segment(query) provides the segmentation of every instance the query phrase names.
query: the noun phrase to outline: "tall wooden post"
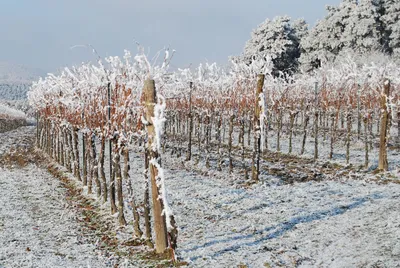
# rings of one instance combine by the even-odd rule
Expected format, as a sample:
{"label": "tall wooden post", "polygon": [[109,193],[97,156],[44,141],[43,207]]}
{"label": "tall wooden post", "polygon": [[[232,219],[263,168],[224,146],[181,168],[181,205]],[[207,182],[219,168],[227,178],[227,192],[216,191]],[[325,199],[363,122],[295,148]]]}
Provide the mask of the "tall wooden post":
{"label": "tall wooden post", "polygon": [[[109,164],[109,172],[110,184],[109,183],[110,190],[109,192],[110,194],[111,214],[115,214],[117,211],[116,202],[115,179],[115,175],[113,172],[113,168],[112,147],[112,138],[109,138],[108,143]],[[111,120],[111,83],[109,82],[107,86],[107,93],[108,109],[107,113],[108,117],[108,122],[110,134],[113,135],[113,132]]]}
{"label": "tall wooden post", "polygon": [[149,164],[151,185],[152,189],[153,212],[154,218],[154,224],[156,240],[155,242],[156,246],[156,253],[164,253],[168,247],[167,232],[165,216],[163,212],[164,207],[163,200],[159,198],[160,192],[157,184],[158,174],[158,169],[155,165],[153,161],[155,161],[161,165],[158,150],[154,150],[153,145],[156,141],[155,142],[156,135],[155,130],[152,119],[154,116],[154,108],[156,101],[156,93],[155,84],[154,80],[147,79],[145,82],[143,91],[146,111],[145,118],[148,123],[146,126],[146,128],[148,135],[148,141],[147,146],[148,156],[150,160]]}
{"label": "tall wooden post", "polygon": [[[229,118],[229,135],[228,148],[229,166],[229,172],[232,173],[233,171],[233,161],[232,154],[233,136],[233,130],[234,116],[232,113]],[[243,132],[243,137],[240,137],[244,139],[244,134]],[[243,142],[244,144],[244,141]]]}
{"label": "tall wooden post", "polygon": [[365,169],[368,169],[369,162],[369,158],[368,141],[368,118],[366,115],[364,118],[364,135],[365,153],[365,164],[364,162]]}
{"label": "tall wooden post", "polygon": [[346,143],[346,163],[347,165],[351,162],[349,162],[350,158],[350,148],[352,128],[352,115],[350,109],[348,109],[346,117],[347,126]]}
{"label": "tall wooden post", "polygon": [[361,122],[362,124],[361,117],[361,102],[360,100],[361,88],[360,84],[358,84],[357,97],[357,138],[359,141],[361,134]]}
{"label": "tall wooden post", "polygon": [[257,78],[256,98],[254,118],[254,145],[252,163],[252,179],[257,182],[259,179],[259,167],[261,148],[261,131],[260,118],[261,108],[259,103],[261,99],[260,98],[260,94],[264,93],[263,92],[263,88],[265,76],[264,74],[259,74]]}
{"label": "tall wooden post", "polygon": [[318,104],[319,106],[318,99],[318,82],[315,82],[315,87],[314,91],[315,95],[315,102],[314,121],[314,161],[317,161],[318,157],[318,121],[319,113],[318,108],[319,110]]}
{"label": "tall wooden post", "polygon": [[75,161],[74,165],[74,169],[75,177],[80,181],[82,180],[80,172],[80,163],[79,144],[78,146],[79,142],[78,133],[79,129],[77,127],[73,127],[74,146]]}
{"label": "tall wooden post", "polygon": [[381,94],[381,111],[382,111],[380,127],[380,141],[379,158],[378,169],[380,170],[387,171],[388,169],[387,148],[388,134],[389,130],[388,129],[389,118],[390,112],[389,114],[388,100],[390,92],[390,82],[391,81],[387,80],[384,83],[384,88],[382,93]]}
{"label": "tall wooden post", "polygon": [[39,121],[39,112],[36,112],[36,147],[39,147],[39,126],[40,128]]}
{"label": "tall wooden post", "polygon": [[87,161],[86,144],[86,135],[83,131],[82,133],[82,162],[83,166],[82,177],[84,186],[87,186]]}
{"label": "tall wooden post", "polygon": [[187,150],[186,161],[190,161],[191,160],[192,150],[192,140],[193,124],[192,105],[192,98],[193,82],[190,82],[189,87],[190,85],[189,100],[189,106],[188,117],[189,121],[188,138],[188,146]]}

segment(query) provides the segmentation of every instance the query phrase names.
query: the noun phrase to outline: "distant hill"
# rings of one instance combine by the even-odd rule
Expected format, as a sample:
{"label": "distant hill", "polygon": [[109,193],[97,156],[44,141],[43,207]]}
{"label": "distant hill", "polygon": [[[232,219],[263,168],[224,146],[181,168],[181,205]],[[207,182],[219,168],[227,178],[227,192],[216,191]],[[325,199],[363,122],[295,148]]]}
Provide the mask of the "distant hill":
{"label": "distant hill", "polygon": [[47,73],[39,69],[31,68],[23,65],[13,64],[5,62],[0,62],[0,84],[8,83],[23,84],[28,84],[37,79],[41,76],[43,76]]}
{"label": "distant hill", "polygon": [[27,98],[27,92],[33,80],[37,80],[40,76],[44,76],[45,72],[41,70],[27,67],[28,66],[6,63],[8,62],[0,62],[0,99],[7,100],[22,100]]}

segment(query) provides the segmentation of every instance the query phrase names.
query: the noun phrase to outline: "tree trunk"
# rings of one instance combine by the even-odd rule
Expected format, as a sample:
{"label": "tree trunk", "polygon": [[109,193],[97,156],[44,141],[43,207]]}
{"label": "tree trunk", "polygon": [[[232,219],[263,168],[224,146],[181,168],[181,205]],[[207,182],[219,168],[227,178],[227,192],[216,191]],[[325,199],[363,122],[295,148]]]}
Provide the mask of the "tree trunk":
{"label": "tree trunk", "polygon": [[381,112],[382,110],[380,129],[380,139],[379,158],[378,169],[381,170],[386,171],[388,170],[387,147],[389,131],[388,125],[389,123],[389,115],[390,117],[388,102],[389,97],[390,93],[390,83],[387,79],[384,84],[384,89],[381,96]]}

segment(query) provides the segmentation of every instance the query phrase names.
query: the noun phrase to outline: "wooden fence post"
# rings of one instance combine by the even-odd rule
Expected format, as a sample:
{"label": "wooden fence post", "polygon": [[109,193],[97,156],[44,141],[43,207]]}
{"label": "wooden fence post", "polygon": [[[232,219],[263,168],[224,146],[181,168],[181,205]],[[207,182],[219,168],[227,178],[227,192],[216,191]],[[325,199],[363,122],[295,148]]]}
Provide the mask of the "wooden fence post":
{"label": "wooden fence post", "polygon": [[319,109],[318,104],[319,106],[318,97],[318,82],[315,82],[315,87],[314,91],[315,95],[315,102],[314,121],[314,161],[317,161],[318,157],[318,131],[319,133],[318,126]]}
{"label": "wooden fence post", "polygon": [[[112,143],[112,139],[114,138],[109,138],[108,143],[109,166],[109,174],[110,182],[109,187],[110,187],[109,191],[110,197],[111,210],[111,214],[115,214],[117,211],[116,203],[115,202],[116,198],[115,185],[115,173],[113,169],[113,164]],[[108,111],[107,111],[109,130],[111,135],[113,136],[113,132],[111,118],[111,84],[112,83],[108,82],[107,87],[107,93]]]}
{"label": "wooden fence post", "polygon": [[259,167],[261,147],[261,135],[260,130],[261,132],[260,118],[261,108],[259,103],[260,101],[260,96],[263,92],[263,88],[265,76],[264,74],[259,74],[257,78],[256,98],[254,119],[254,145],[252,163],[252,179],[257,182],[258,182],[259,178]]}
{"label": "wooden fence post", "polygon": [[187,150],[186,161],[190,161],[191,160],[192,150],[192,140],[193,124],[192,105],[192,98],[193,82],[190,82],[189,87],[190,87],[189,98],[189,107],[188,116],[189,121],[188,140],[188,146]]}
{"label": "wooden fence post", "polygon": [[381,95],[381,109],[382,113],[380,126],[380,139],[379,160],[378,169],[380,170],[387,171],[388,169],[387,149],[388,133],[389,132],[388,128],[389,118],[390,114],[388,110],[388,100],[390,92],[390,82],[391,81],[387,80],[384,83],[384,87],[383,91]]}
{"label": "wooden fence post", "polygon": [[84,186],[87,186],[87,161],[86,144],[86,135],[83,131],[82,133],[82,160],[83,170],[82,179]]}
{"label": "wooden fence post", "polygon": [[39,112],[36,112],[36,147],[40,148],[39,147],[39,127],[40,129],[39,120]]}
{"label": "wooden fence post", "polygon": [[357,139],[360,140],[361,132],[361,126],[362,122],[361,115],[361,103],[360,98],[361,92],[361,88],[360,84],[358,84],[357,97]]}
{"label": "wooden fence post", "polygon": [[149,164],[151,185],[152,189],[153,210],[155,234],[156,238],[155,242],[156,246],[156,253],[164,253],[168,247],[167,232],[165,215],[163,212],[164,206],[163,201],[160,197],[159,199],[160,193],[157,183],[158,172],[158,168],[154,164],[154,160],[160,164],[159,151],[152,146],[155,142],[156,135],[155,130],[153,123],[152,117],[154,117],[154,108],[156,101],[156,93],[155,84],[154,80],[147,79],[144,84],[144,89],[143,91],[146,111],[145,118],[148,123],[146,126],[146,128],[148,135],[148,142],[147,144],[148,156],[150,160]]}

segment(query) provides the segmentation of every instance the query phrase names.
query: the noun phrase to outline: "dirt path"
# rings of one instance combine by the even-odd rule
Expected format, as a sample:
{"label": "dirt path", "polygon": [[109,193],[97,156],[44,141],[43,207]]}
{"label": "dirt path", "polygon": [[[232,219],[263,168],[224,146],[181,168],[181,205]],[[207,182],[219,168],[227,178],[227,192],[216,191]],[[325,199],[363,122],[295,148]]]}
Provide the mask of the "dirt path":
{"label": "dirt path", "polygon": [[[4,167],[0,167],[0,187],[1,191],[0,200],[0,254],[0,267],[106,267],[108,263],[95,251],[95,246],[86,240],[81,234],[80,227],[76,220],[76,216],[69,207],[65,199],[65,189],[61,186],[60,182],[43,169],[30,164],[23,168],[17,167],[9,169]],[[2,155],[13,147],[27,147],[32,143],[33,130],[28,127],[0,134],[0,154]],[[30,157],[25,155],[25,159]]]}

